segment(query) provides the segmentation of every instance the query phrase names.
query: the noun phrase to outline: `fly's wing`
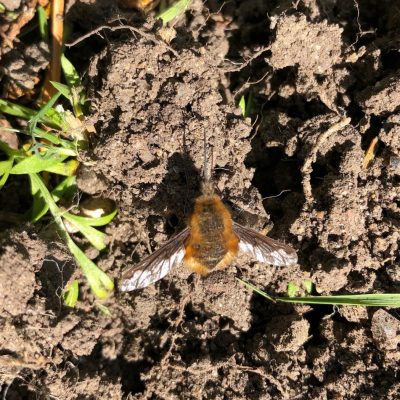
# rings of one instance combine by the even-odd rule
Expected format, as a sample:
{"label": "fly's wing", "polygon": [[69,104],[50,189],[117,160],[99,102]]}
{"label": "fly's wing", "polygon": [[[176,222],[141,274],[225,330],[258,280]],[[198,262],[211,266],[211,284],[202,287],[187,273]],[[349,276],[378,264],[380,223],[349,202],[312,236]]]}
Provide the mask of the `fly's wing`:
{"label": "fly's wing", "polygon": [[185,244],[190,234],[188,227],[181,232],[162,245],[158,250],[146,257],[137,264],[129,268],[123,272],[120,287],[120,291],[131,291],[149,286],[151,284],[161,279],[170,272],[173,267],[181,262],[185,253]]}
{"label": "fly's wing", "polygon": [[239,250],[251,255],[260,262],[276,266],[286,266],[296,264],[298,259],[295,250],[289,246],[288,246],[268,237],[264,236],[252,229],[243,226],[234,222],[233,225],[233,229],[239,238]]}

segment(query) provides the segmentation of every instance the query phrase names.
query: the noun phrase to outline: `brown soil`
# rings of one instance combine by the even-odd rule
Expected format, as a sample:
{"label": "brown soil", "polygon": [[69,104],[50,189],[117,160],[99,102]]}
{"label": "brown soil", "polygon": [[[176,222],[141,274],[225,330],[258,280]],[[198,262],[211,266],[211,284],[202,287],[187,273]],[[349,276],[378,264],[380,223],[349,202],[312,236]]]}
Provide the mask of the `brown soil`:
{"label": "brown soil", "polygon": [[[140,22],[140,16],[129,14],[143,34],[120,30],[104,33],[106,41],[94,35],[70,49],[70,58],[82,62],[92,53],[86,75],[97,133],[78,176],[79,189],[86,194],[113,199],[119,207],[118,217],[106,230],[111,241],[108,250],[94,261],[117,280],[121,272],[182,228],[199,191],[204,132],[213,148],[214,182],[219,194],[231,208],[234,219],[286,242],[298,249],[299,265],[280,269],[266,266],[242,257],[226,270],[201,279],[181,267],[155,285],[134,293],[117,293],[106,302],[113,315],[102,316],[88,290],[82,290],[79,306],[71,311],[61,304],[60,292],[70,278],[80,276],[66,250],[58,244],[51,225],[11,227],[0,235],[0,381],[4,399],[399,399],[398,369],[400,364],[400,327],[398,310],[278,305],[248,291],[234,279],[239,276],[274,294],[285,294],[288,282],[312,279],[318,293],[400,292],[399,258],[400,195],[400,75],[400,8],[388,0],[322,2],[311,0],[298,2],[297,9],[291,2],[231,1],[219,9],[216,2],[195,0],[189,13],[175,26],[176,36],[168,45],[161,39],[166,36],[153,21]],[[78,37],[79,26],[98,25],[117,12],[102,2],[77,2],[68,9]],[[14,189],[20,181],[12,181],[1,193],[2,210],[18,211],[24,204],[26,194]],[[244,119],[236,105],[241,94],[253,92],[252,118]],[[362,167],[365,152],[375,135],[380,138],[377,156],[368,170]],[[9,66],[8,81],[19,79]]]}

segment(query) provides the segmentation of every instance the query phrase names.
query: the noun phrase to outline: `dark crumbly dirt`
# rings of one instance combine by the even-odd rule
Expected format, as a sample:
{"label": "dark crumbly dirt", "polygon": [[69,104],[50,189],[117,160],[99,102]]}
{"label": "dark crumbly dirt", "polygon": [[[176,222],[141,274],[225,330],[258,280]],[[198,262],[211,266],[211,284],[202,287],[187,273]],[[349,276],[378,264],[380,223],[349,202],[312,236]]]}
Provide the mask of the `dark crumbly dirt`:
{"label": "dark crumbly dirt", "polygon": [[[399,81],[400,10],[392,1],[320,2],[309,0],[294,5],[290,2],[235,1],[220,5],[195,1],[186,16],[176,26],[176,37],[167,46],[151,21],[142,26],[145,36],[122,31],[107,33],[107,46],[92,58],[87,74],[94,111],[91,119],[98,130],[77,179],[82,192],[115,200],[120,210],[117,221],[105,229],[110,238],[109,250],[95,259],[104,270],[118,279],[122,269],[133,264],[184,226],[195,196],[199,193],[204,133],[213,149],[214,179],[217,191],[231,208],[234,219],[289,243],[299,251],[299,265],[288,268],[272,268],[241,257],[228,270],[200,279],[181,267],[155,285],[133,294],[117,294],[106,302],[113,316],[102,316],[85,290],[78,309],[68,311],[60,302],[60,290],[76,272],[67,253],[31,226],[3,232],[0,241],[1,326],[0,341],[0,377],[5,398],[121,399],[399,399],[400,329],[398,310],[296,306],[274,304],[248,292],[234,278],[239,275],[271,293],[284,294],[289,281],[313,280],[319,293],[399,292],[399,206],[400,106]],[[236,105],[241,94],[252,92],[252,118],[243,119]],[[380,138],[377,156],[368,170],[363,167],[364,154],[374,136]],[[85,42],[71,49],[71,57],[82,58]],[[73,4],[70,17],[79,24],[79,3]],[[88,20],[99,23],[100,12],[86,13]],[[96,9],[96,3],[82,3],[82,10]],[[101,1],[98,10],[112,11]]]}

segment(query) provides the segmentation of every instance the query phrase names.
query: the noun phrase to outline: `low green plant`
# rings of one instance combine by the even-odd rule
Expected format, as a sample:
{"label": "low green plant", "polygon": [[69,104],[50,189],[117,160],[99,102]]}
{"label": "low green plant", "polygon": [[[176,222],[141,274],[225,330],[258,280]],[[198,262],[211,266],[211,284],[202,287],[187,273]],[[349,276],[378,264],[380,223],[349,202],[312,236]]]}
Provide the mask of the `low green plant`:
{"label": "low green plant", "polygon": [[242,95],[239,101],[239,106],[241,110],[243,117],[248,117],[252,111],[253,103],[253,96],[251,92],[246,96],[247,95]]}
{"label": "low green plant", "polygon": [[184,13],[189,6],[192,1],[193,0],[178,0],[170,7],[162,11],[158,14],[156,18],[161,19],[164,25],[172,21]]}
{"label": "low green plant", "polygon": [[[240,282],[253,291],[273,302],[278,302],[304,304],[312,304],[344,306],[370,306],[393,307],[400,307],[400,294],[393,293],[373,294],[352,294],[342,295],[320,296],[311,296],[313,295],[299,296],[273,297],[262,290],[251,284],[238,278],[235,278]],[[289,291],[293,294],[293,285],[291,282]]]}
{"label": "low green plant", "polygon": [[74,308],[76,305],[78,300],[79,294],[79,284],[78,280],[74,280],[68,287],[64,289],[63,298],[64,296],[64,304],[69,307]]}
{"label": "low green plant", "polygon": [[42,40],[47,43],[49,44],[50,40],[49,39],[49,30],[47,18],[45,9],[41,6],[37,7],[38,22],[38,26],[40,35]]}
{"label": "low green plant", "polygon": [[[301,291],[301,287],[297,284],[294,282],[289,282],[289,283],[287,287],[287,293],[289,297],[296,297],[299,292]],[[314,290],[315,286],[313,282],[310,280],[304,280],[301,285],[307,295],[311,295]]]}
{"label": "low green plant", "polygon": [[[52,83],[58,92],[45,104],[37,110],[31,109],[15,103],[0,99],[0,112],[14,116],[29,121],[24,129],[10,129],[27,136],[27,141],[18,149],[13,149],[0,140],[0,150],[4,155],[4,160],[0,161],[0,188],[2,188],[11,175],[27,175],[30,181],[33,200],[32,207],[21,216],[21,220],[36,222],[49,212],[53,218],[60,236],[66,244],[69,250],[82,270],[91,289],[97,298],[102,299],[106,298],[114,287],[112,279],[84,254],[71,237],[67,230],[66,223],[70,224],[87,239],[90,244],[100,251],[105,249],[105,234],[94,227],[106,225],[115,217],[117,210],[98,218],[89,218],[73,214],[57,205],[62,198],[76,191],[76,182],[74,174],[79,164],[79,152],[87,146],[87,133],[84,125],[81,120],[85,104],[85,100],[81,90],[79,77],[71,63],[65,57],[62,66],[67,85],[59,83]],[[79,285],[76,280],[65,290],[64,295],[65,304],[71,307],[75,306],[79,291]],[[70,102],[73,111],[65,110],[59,102],[62,95]],[[66,177],[60,181],[60,179],[44,179],[47,174],[52,174]],[[50,189],[51,182],[58,180],[60,182]]]}

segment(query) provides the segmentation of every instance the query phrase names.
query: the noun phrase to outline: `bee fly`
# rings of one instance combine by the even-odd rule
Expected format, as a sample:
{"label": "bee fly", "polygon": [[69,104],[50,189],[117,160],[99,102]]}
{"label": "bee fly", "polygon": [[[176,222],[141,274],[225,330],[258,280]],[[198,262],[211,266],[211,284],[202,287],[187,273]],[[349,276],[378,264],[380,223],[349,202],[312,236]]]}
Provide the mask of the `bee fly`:
{"label": "bee fly", "polygon": [[206,139],[204,136],[204,160],[202,193],[195,201],[193,212],[185,229],[173,237],[153,253],[146,257],[137,264],[129,268],[122,273],[121,291],[130,291],[146,287],[167,275],[175,266],[183,261],[184,265],[191,270],[204,276],[215,270],[221,269],[229,265],[240,251],[249,254],[260,262],[276,266],[285,266],[297,263],[297,256],[295,250],[288,246],[263,235],[251,229],[234,222],[228,209],[214,192],[207,166],[207,154]]}

